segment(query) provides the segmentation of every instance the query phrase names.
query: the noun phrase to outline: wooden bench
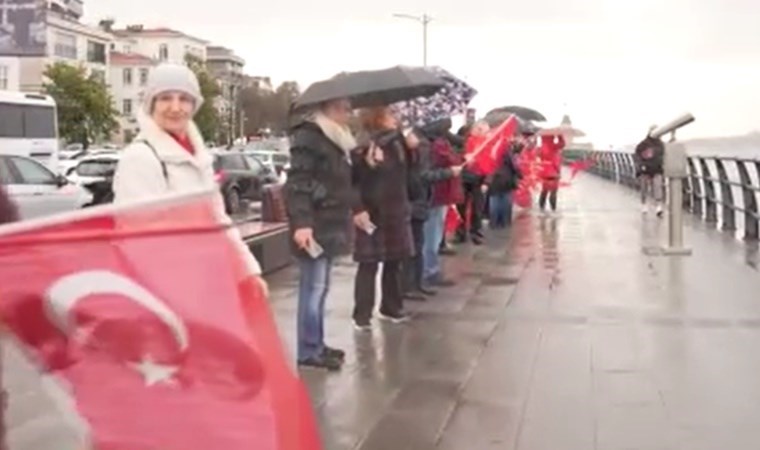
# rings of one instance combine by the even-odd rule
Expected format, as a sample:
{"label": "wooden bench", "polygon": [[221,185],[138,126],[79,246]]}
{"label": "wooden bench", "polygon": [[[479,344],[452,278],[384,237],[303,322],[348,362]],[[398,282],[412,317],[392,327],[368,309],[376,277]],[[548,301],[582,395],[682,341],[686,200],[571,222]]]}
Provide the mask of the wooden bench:
{"label": "wooden bench", "polygon": [[262,219],[258,221],[249,220],[236,223],[237,228],[248,246],[261,265],[264,275],[288,266],[292,261],[290,242],[290,234],[282,185],[273,185],[265,187],[262,200]]}

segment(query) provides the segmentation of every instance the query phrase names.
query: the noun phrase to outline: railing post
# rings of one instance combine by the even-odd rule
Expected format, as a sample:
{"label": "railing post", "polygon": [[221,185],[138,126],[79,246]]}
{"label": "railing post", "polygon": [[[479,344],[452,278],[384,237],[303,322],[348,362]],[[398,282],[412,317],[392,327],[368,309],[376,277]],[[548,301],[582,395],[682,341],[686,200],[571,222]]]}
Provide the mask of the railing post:
{"label": "railing post", "polygon": [[716,166],[721,189],[722,221],[722,229],[725,231],[736,231],[735,208],[733,193],[726,171],[724,164],[721,158],[716,158],[714,159]]}
{"label": "railing post", "polygon": [[701,170],[701,176],[705,193],[705,219],[707,223],[713,224],[717,223],[717,207],[715,189],[710,170],[705,159],[703,157],[698,158]]}
{"label": "railing post", "polygon": [[668,206],[669,210],[668,219],[668,244],[662,249],[664,255],[681,256],[687,256],[692,254],[692,251],[684,246],[683,239],[683,180],[688,176],[687,165],[686,147],[680,143],[674,142],[668,144],[665,153],[664,175],[667,177],[668,185]]}
{"label": "railing post", "polygon": [[758,221],[758,206],[755,192],[746,164],[745,160],[736,160],[736,163],[742,189],[744,216],[744,225],[745,231],[744,238],[747,240],[757,240],[759,232]]}
{"label": "railing post", "polygon": [[694,162],[694,158],[688,157],[688,163],[690,175],[691,201],[691,212],[701,218],[703,213],[702,192],[699,174],[699,172]]}

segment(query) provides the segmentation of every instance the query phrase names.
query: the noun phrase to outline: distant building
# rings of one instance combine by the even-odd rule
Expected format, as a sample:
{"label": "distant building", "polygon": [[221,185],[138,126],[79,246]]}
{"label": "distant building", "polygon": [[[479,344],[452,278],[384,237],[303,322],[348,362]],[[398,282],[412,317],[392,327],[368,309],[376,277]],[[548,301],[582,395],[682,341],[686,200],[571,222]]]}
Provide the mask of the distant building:
{"label": "distant building", "polygon": [[5,90],[16,91],[20,90],[20,57],[0,57],[0,90]]}
{"label": "distant building", "polygon": [[124,29],[112,30],[115,37],[123,43],[130,42],[135,46],[129,50],[144,55],[159,62],[169,62],[184,65],[187,55],[191,55],[202,61],[207,61],[207,47],[209,42],[182,32],[167,28],[146,28],[141,25],[131,25]]}
{"label": "distant building", "polygon": [[256,76],[244,75],[243,82],[244,88],[257,88],[263,91],[276,92],[272,84],[270,77],[260,76]]}
{"label": "distant building", "polygon": [[[0,24],[13,24],[15,29],[14,40],[15,44],[6,42],[4,46],[0,43],[0,55],[8,55],[15,47],[18,57],[18,82],[20,90],[37,92],[43,89],[43,75],[47,66],[58,62],[62,62],[85,68],[88,74],[93,74],[105,82],[108,65],[108,48],[113,37],[99,28],[88,26],[78,22],[82,12],[82,0],[57,0],[59,1],[36,2],[35,17],[34,21],[30,22],[22,17],[11,17],[12,9],[5,9],[0,20]],[[15,3],[20,4],[26,0],[11,0],[6,5]],[[19,33],[19,23],[26,27],[26,31]]]}
{"label": "distant building", "polygon": [[156,65],[157,61],[136,53],[125,53],[113,51],[110,54],[109,85],[114,104],[114,108],[120,113],[119,120],[120,129],[117,134],[113,136],[113,142],[123,144],[131,142],[138,132],[138,127],[136,117],[137,110],[142,103],[145,88],[148,82],[152,68]]}
{"label": "distant building", "polygon": [[245,60],[238,56],[230,49],[218,46],[209,46],[207,50],[207,67],[212,75],[216,78],[221,94],[217,99],[216,107],[219,114],[223,138],[226,143],[232,142],[238,137],[242,135],[242,115],[241,92],[244,87],[243,72]]}

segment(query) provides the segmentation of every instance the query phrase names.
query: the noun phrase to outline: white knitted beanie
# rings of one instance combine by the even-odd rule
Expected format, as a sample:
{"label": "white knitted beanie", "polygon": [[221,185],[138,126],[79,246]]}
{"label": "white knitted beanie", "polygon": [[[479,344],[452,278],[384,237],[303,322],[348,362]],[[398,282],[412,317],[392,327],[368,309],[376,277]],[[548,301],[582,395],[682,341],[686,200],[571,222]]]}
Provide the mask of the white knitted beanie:
{"label": "white knitted beanie", "polygon": [[143,109],[145,113],[150,115],[153,103],[155,98],[162,93],[169,91],[179,91],[191,96],[195,99],[195,114],[199,110],[204,100],[202,96],[197,78],[190,68],[184,65],[176,64],[163,63],[154,68],[150,74],[147,87],[144,93],[143,102]]}

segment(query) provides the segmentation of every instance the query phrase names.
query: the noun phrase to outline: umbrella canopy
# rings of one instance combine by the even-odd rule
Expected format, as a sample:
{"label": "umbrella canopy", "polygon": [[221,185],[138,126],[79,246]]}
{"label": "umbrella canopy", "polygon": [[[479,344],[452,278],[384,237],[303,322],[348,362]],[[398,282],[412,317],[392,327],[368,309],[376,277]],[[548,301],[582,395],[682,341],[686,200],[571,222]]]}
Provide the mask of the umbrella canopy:
{"label": "umbrella canopy", "polygon": [[562,125],[557,127],[542,129],[539,131],[539,135],[560,135],[576,137],[584,137],[587,135],[582,131],[569,125]]}
{"label": "umbrella canopy", "polygon": [[495,115],[493,116],[504,117],[501,121],[505,120],[511,114],[513,114],[524,120],[543,122],[547,119],[539,112],[530,108],[519,106],[508,106],[506,107],[498,108],[490,111],[486,116],[486,120],[488,120],[488,116]]}
{"label": "umbrella canopy", "polygon": [[416,67],[398,66],[382,70],[340,73],[329,79],[312,84],[296,101],[291,111],[298,112],[334,99],[346,98],[350,99],[354,107],[363,107],[389,105],[397,102],[433,94],[444,86],[444,81],[429,71]]}
{"label": "umbrella canopy", "polygon": [[444,84],[434,95],[400,102],[392,106],[404,127],[423,127],[466,111],[467,106],[477,93],[475,89],[465,82],[439,67],[430,67],[426,70],[443,80]]}

